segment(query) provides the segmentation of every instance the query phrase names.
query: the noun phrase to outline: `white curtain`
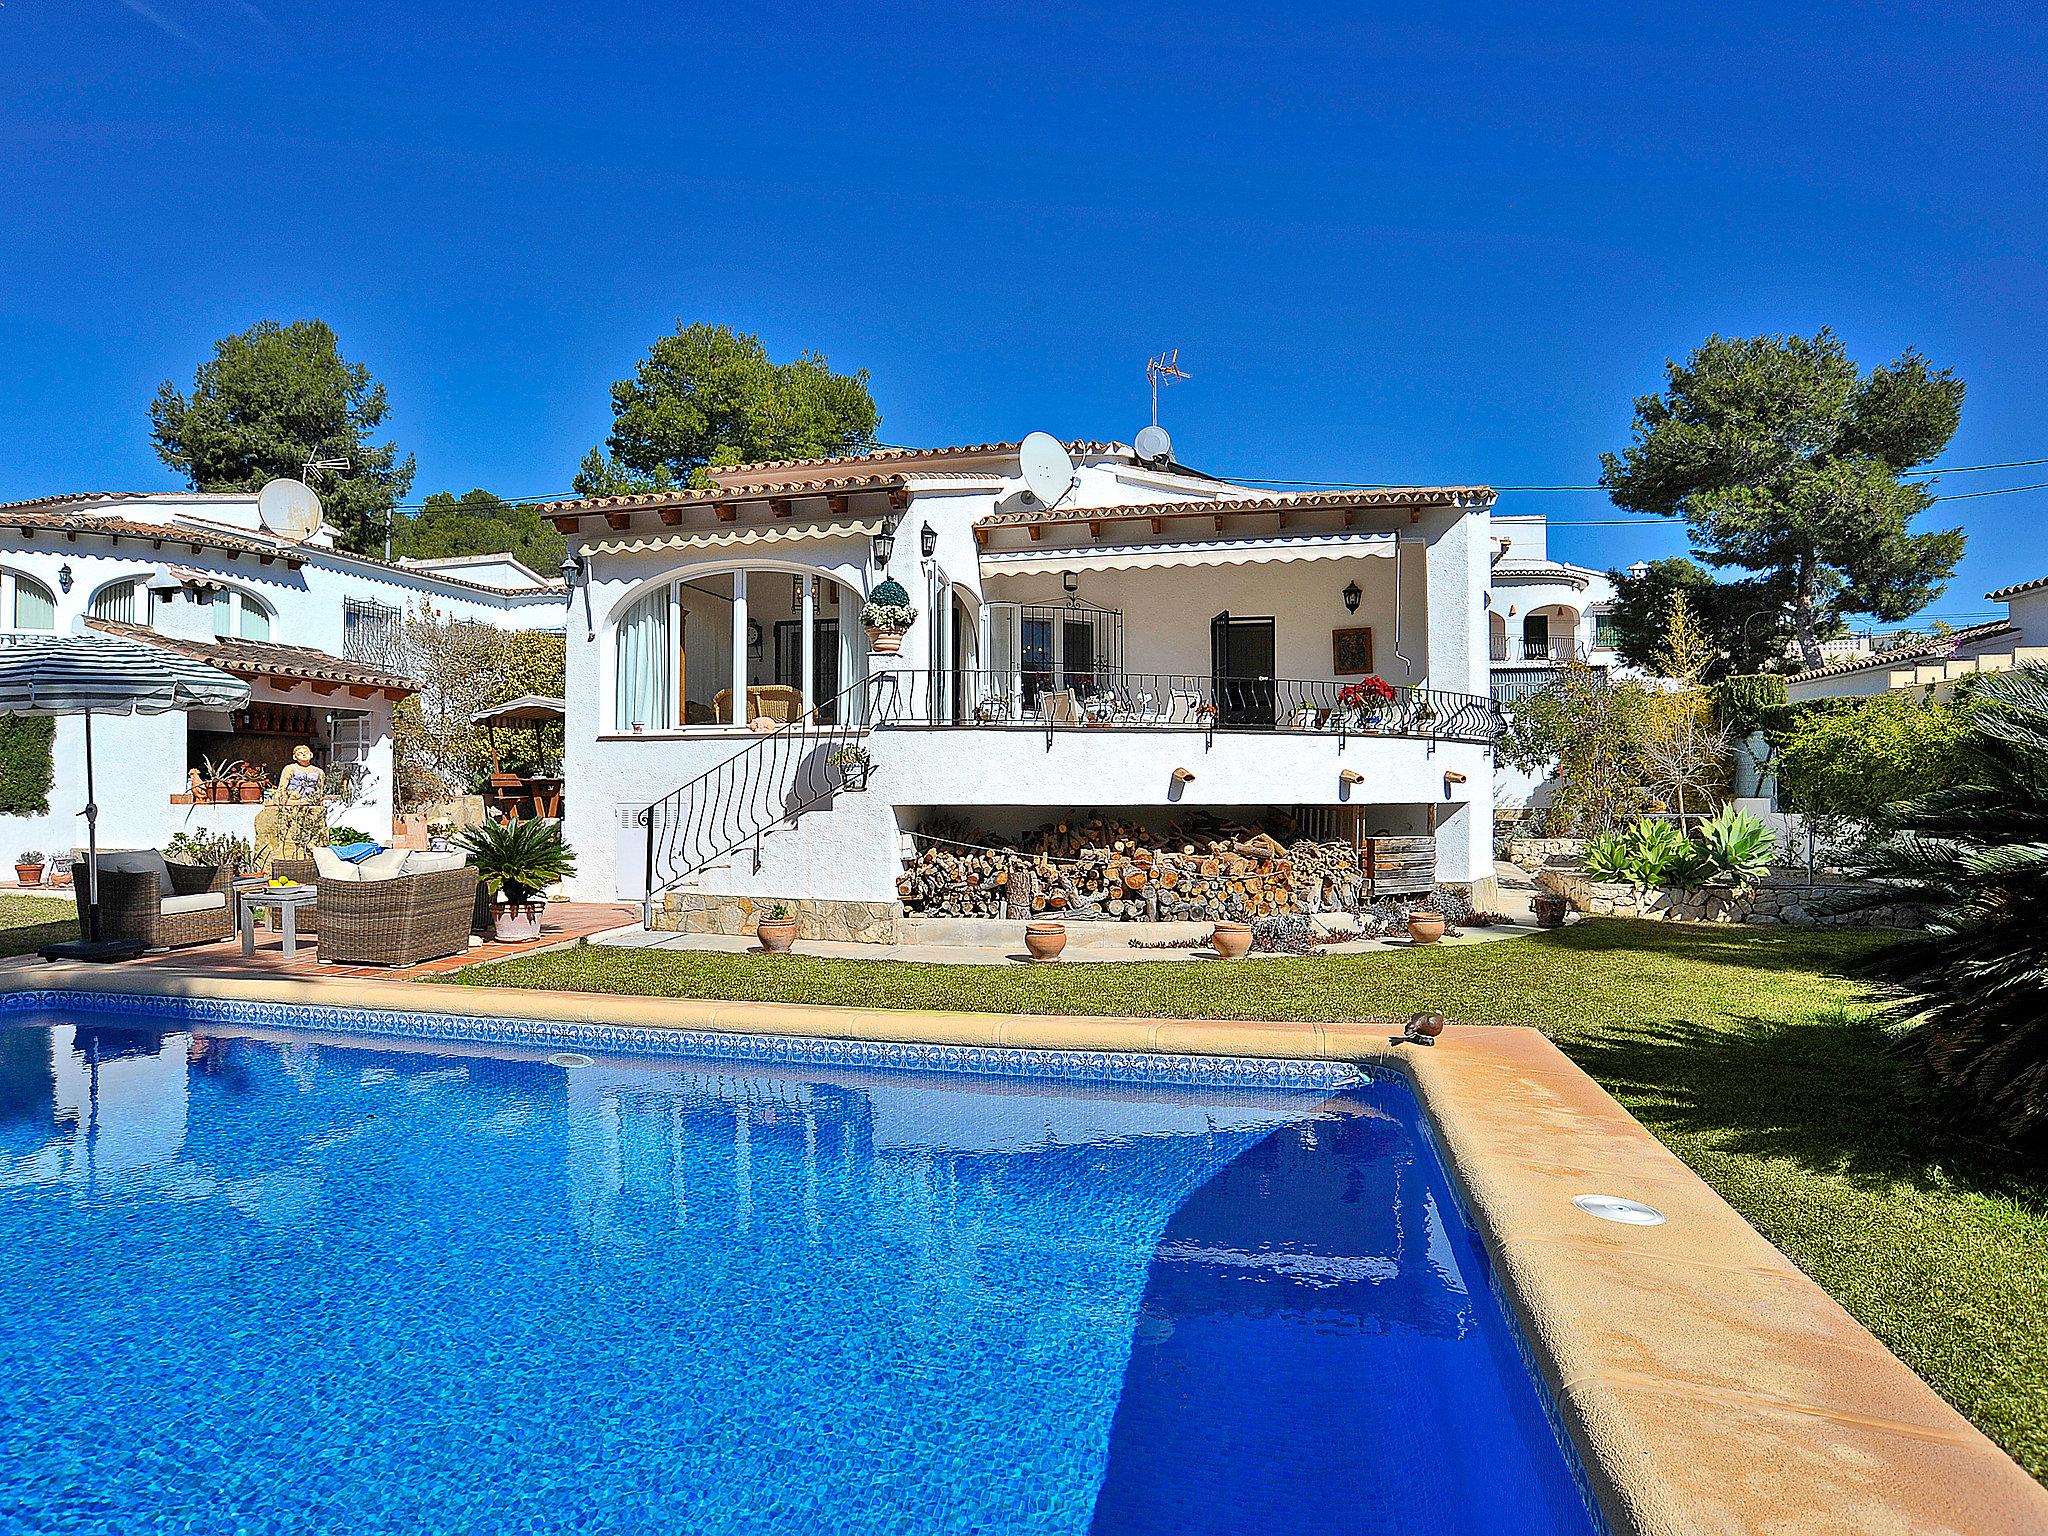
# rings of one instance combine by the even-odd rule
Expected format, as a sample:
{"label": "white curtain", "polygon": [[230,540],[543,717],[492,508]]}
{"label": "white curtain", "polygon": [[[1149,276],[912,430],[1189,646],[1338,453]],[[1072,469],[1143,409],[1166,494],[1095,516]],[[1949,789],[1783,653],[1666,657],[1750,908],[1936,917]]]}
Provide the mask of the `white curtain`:
{"label": "white curtain", "polygon": [[672,652],[669,638],[670,592],[665,586],[652,591],[627,610],[617,628],[615,727],[618,731],[670,729],[674,726],[670,659]]}

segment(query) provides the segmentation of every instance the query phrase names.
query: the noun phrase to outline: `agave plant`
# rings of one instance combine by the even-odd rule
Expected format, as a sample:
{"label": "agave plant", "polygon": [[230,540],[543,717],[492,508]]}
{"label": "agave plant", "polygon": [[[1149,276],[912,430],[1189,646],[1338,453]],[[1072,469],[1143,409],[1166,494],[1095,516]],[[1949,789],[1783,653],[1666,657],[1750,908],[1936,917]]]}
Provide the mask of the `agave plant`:
{"label": "agave plant", "polygon": [[559,822],[537,819],[480,825],[459,839],[459,846],[468,853],[484,886],[513,906],[528,905],[537,894],[574,872],[574,856],[563,839]]}
{"label": "agave plant", "polygon": [[2048,870],[2048,668],[2030,667],[1986,678],[1979,688],[1963,781],[1937,788],[1888,812],[1876,838],[1857,852],[1853,871],[1879,884],[1878,901],[1915,903],[1925,910],[1925,930],[1878,953],[1871,969],[1910,994],[1893,1012],[1909,1026],[1899,1045],[1965,1112],[2036,1159],[2048,1157]]}
{"label": "agave plant", "polygon": [[1597,881],[1621,881],[1630,879],[1627,841],[1620,832],[1610,831],[1601,834],[1589,842],[1584,851],[1583,860],[1587,873]]}
{"label": "agave plant", "polygon": [[1728,876],[1739,885],[1747,885],[1767,872],[1776,848],[1776,834],[1759,818],[1732,805],[1725,805],[1697,829],[1699,857],[1703,873]]}
{"label": "agave plant", "polygon": [[1699,864],[1697,854],[1682,831],[1671,823],[1645,816],[1625,831],[1605,833],[1590,843],[1584,856],[1588,872],[1600,879],[1625,880],[1642,888],[1669,885],[1690,879]]}

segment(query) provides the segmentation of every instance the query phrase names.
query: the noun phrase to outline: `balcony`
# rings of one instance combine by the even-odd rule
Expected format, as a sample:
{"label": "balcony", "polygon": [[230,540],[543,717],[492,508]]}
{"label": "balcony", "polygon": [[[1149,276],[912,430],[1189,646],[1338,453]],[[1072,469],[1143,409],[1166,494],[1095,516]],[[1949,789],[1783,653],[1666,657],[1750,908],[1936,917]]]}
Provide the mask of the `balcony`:
{"label": "balcony", "polygon": [[1571,640],[1539,640],[1522,637],[1494,638],[1491,644],[1491,660],[1497,664],[1520,665],[1557,665],[1571,661],[1585,661],[1590,659],[1590,648]]}
{"label": "balcony", "polygon": [[871,727],[1009,728],[1042,731],[1131,730],[1282,733],[1492,742],[1503,729],[1501,711],[1490,697],[1423,688],[1387,686],[1383,697],[1341,681],[1217,677],[1195,674],[989,672],[896,670],[876,674],[860,698]]}

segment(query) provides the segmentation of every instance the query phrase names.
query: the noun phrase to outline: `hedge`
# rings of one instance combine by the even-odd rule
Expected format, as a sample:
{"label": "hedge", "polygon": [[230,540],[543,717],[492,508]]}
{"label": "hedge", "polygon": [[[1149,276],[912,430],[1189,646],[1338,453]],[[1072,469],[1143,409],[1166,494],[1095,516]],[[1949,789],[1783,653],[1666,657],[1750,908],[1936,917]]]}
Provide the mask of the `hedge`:
{"label": "hedge", "polygon": [[53,746],[56,721],[49,716],[0,715],[0,815],[46,815],[53,781]]}

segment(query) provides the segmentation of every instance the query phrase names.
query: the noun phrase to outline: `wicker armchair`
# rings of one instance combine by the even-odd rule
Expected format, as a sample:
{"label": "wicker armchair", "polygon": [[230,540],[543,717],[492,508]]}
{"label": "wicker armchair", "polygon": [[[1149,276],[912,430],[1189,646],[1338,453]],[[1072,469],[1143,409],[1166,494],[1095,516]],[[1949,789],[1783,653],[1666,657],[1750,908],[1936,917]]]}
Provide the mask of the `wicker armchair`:
{"label": "wicker armchair", "polygon": [[[98,875],[99,931],[103,939],[139,942],[149,949],[173,948],[220,941],[235,934],[236,914],[231,892],[232,870],[165,862],[170,888],[156,872],[130,872],[107,868],[104,854]],[[80,860],[71,867],[81,932],[89,931],[91,881],[86,863]],[[222,897],[219,903],[195,903],[197,910],[164,911],[167,898],[174,907],[186,904],[179,899],[215,895]]]}
{"label": "wicker armchair", "polygon": [[297,913],[297,931],[319,933],[318,959],[333,963],[405,966],[465,951],[473,928],[479,880],[474,867],[361,882],[320,878],[312,861],[276,861],[273,872],[317,887],[318,894],[314,911]]}

